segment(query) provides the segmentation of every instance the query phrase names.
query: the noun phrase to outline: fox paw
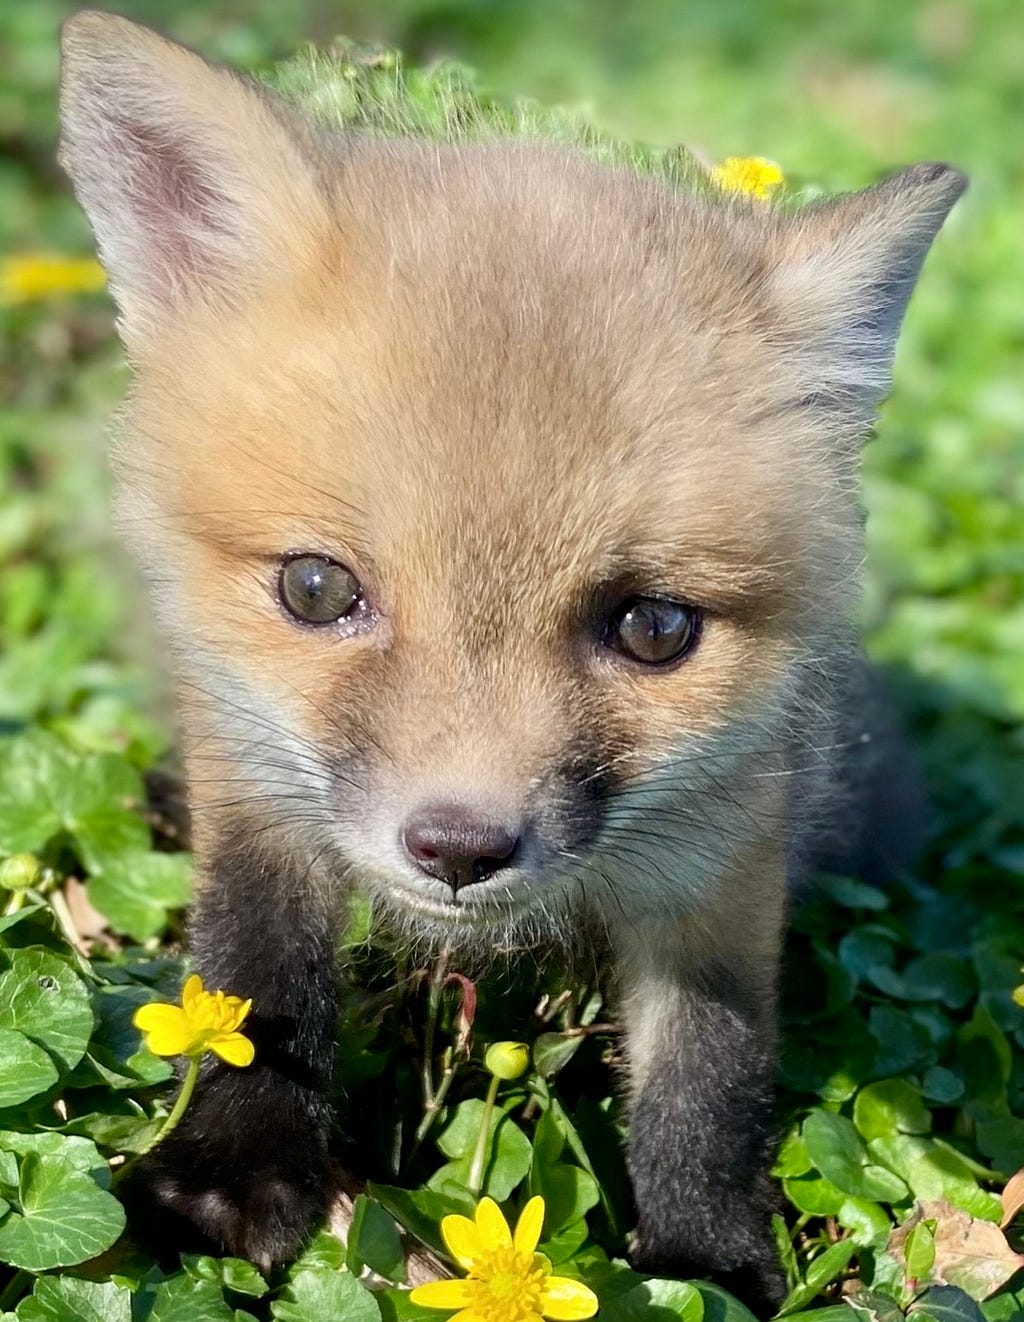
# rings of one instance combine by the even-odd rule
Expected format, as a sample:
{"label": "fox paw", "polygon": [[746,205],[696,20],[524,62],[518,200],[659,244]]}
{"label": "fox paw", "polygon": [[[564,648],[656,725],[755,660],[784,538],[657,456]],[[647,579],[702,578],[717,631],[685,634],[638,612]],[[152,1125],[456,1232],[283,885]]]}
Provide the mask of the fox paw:
{"label": "fox paw", "polygon": [[216,1161],[195,1143],[170,1140],[141,1162],[125,1185],[124,1193],[132,1234],[162,1261],[178,1252],[202,1252],[246,1258],[265,1271],[296,1256],[316,1222],[325,1215],[330,1193],[325,1159],[309,1160],[310,1154],[285,1147],[276,1150],[272,1159],[234,1160],[228,1165]]}

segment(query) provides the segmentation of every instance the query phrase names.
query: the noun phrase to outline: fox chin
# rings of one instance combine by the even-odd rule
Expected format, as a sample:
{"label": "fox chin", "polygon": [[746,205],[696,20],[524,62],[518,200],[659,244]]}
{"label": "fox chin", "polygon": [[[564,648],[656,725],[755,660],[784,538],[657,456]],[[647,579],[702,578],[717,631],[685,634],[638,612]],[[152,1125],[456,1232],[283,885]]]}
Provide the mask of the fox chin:
{"label": "fox chin", "polygon": [[206,981],[253,998],[254,1066],[207,1068],[183,1124],[139,1169],[132,1215],[164,1246],[206,1247],[268,1265],[294,1256],[327,1207],[340,926],[348,887],[364,885],[409,942],[458,947],[470,961],[555,947],[602,953],[623,1031],[638,1267],[652,1272],[715,1278],[766,1315],[785,1293],[771,1230],[770,1160],[778,969],[789,893],[821,863],[884,876],[909,855],[913,835],[892,791],[897,746],[852,626],[864,545],[858,486],[859,451],[887,389],[897,332],[927,250],[966,181],[947,165],[911,165],[863,191],[794,209],[670,182],[524,137],[437,141],[326,128],[271,92],[119,17],[84,11],[64,26],[61,159],[95,233],[135,376],[113,451],[117,520],[146,577],[175,677],[199,883],[191,927],[192,960]]}

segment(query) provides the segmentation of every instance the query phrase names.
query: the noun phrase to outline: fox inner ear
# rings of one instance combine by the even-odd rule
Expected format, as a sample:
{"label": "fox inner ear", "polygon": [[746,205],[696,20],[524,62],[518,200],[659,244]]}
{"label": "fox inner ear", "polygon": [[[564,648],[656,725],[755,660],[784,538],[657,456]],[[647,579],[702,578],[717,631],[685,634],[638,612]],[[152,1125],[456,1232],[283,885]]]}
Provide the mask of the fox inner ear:
{"label": "fox inner ear", "polygon": [[799,375],[798,389],[821,405],[853,415],[858,424],[866,424],[889,389],[895,344],[906,308],[928,249],[954,203],[968,185],[965,176],[946,165],[924,164],[902,170],[863,192],[809,206],[779,227],[769,287],[775,325]]}
{"label": "fox inner ear", "polygon": [[201,300],[217,304],[234,301],[258,280],[285,269],[312,244],[327,207],[308,152],[267,93],[138,25],[115,16],[87,11],[68,20],[63,31],[60,159],[91,222],[120,312],[122,334],[130,348],[143,348],[181,305]]}

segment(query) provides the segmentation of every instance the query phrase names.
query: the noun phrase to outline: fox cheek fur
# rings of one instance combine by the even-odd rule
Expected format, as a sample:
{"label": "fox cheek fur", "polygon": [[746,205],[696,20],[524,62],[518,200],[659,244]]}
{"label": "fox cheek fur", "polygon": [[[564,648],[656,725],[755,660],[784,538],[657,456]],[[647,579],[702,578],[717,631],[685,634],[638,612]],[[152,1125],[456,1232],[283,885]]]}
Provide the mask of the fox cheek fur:
{"label": "fox cheek fur", "polygon": [[914,166],[863,192],[786,214],[747,200],[692,196],[568,150],[522,141],[440,144],[326,133],[263,90],[120,18],[83,12],[65,26],[61,157],[95,231],[137,378],[115,453],[120,520],[146,571],[177,670],[200,878],[191,949],[205,980],[253,997],[254,1067],[208,1067],[183,1125],[134,1185],[138,1222],[171,1243],[278,1261],[294,1253],[327,1203],[339,887],[366,884],[413,940],[458,940],[477,959],[509,940],[596,939],[610,946],[626,1041],[639,1266],[686,1276],[711,1274],[766,1312],[784,1288],[770,1233],[769,1147],[777,972],[788,890],[823,857],[885,870],[901,843],[866,815],[886,745],[872,714],[880,707],[848,625],[862,547],[856,489],[857,448],[886,389],[897,329],[926,251],[965,181],[947,166]]}

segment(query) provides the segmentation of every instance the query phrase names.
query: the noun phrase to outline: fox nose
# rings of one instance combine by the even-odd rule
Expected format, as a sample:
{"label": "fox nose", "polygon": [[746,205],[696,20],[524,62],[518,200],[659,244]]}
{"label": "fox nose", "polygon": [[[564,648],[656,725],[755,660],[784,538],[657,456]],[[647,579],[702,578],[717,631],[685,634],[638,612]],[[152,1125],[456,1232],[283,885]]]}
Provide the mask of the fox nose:
{"label": "fox nose", "polygon": [[512,863],[519,849],[519,837],[505,825],[482,817],[455,804],[443,804],[424,809],[407,822],[402,833],[402,841],[406,851],[421,870],[430,877],[446,881],[455,893],[473,883],[485,880]]}

